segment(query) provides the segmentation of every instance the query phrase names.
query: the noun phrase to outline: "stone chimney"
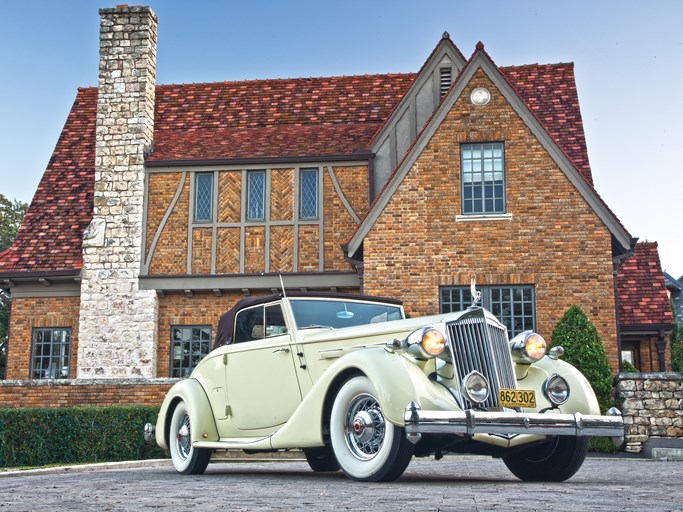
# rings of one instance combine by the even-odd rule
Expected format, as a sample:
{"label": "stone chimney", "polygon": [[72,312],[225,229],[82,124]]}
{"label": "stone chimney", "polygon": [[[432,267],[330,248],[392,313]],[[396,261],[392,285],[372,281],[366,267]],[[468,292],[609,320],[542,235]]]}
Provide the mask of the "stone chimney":
{"label": "stone chimney", "polygon": [[142,257],[144,188],[145,180],[144,156],[152,147],[154,119],[157,18],[151,8],[122,5],[100,10],[100,54],[96,135],[94,207],[93,220],[84,235],[77,369],[77,378],[156,378],[158,303],[155,291],[139,290],[139,277]]}

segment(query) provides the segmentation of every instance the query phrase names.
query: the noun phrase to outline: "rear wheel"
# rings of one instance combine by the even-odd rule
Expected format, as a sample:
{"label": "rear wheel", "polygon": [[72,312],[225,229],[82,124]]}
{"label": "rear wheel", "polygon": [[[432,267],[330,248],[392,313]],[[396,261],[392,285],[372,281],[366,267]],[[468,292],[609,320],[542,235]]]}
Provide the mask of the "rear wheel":
{"label": "rear wheel", "polygon": [[307,448],[303,450],[310,468],[315,472],[329,472],[338,471],[340,468],[330,444],[323,447]]}
{"label": "rear wheel", "polygon": [[169,444],[173,465],[178,472],[184,474],[203,474],[210,460],[212,450],[208,449],[200,449],[192,446],[191,435],[191,428],[189,412],[185,403],[181,400],[175,408],[171,421],[169,436]]}
{"label": "rear wheel", "polygon": [[528,449],[503,458],[504,463],[513,474],[522,480],[529,481],[550,481],[557,482],[564,481],[570,478],[576,473],[583,463],[587,453],[589,437],[582,437],[557,436],[550,443],[539,446],[532,447]]}
{"label": "rear wheel", "polygon": [[414,445],[406,439],[404,429],[385,420],[376,396],[376,391],[370,380],[364,376],[350,378],[341,388],[334,401],[330,418],[330,436],[332,448],[339,464],[349,478],[360,481],[386,482],[395,480],[401,476],[407,467],[412,457]]}

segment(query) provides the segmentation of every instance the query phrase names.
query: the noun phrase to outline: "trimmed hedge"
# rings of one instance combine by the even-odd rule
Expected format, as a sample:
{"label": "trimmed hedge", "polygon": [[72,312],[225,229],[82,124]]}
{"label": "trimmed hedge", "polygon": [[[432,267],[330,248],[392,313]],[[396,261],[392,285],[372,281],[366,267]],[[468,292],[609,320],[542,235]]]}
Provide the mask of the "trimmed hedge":
{"label": "trimmed hedge", "polygon": [[155,423],[159,407],[141,406],[117,406],[111,407],[36,408],[0,409],[0,467],[42,466],[56,464],[86,463],[163,458],[168,455],[154,443],[145,443],[143,435],[143,427],[147,422]]}

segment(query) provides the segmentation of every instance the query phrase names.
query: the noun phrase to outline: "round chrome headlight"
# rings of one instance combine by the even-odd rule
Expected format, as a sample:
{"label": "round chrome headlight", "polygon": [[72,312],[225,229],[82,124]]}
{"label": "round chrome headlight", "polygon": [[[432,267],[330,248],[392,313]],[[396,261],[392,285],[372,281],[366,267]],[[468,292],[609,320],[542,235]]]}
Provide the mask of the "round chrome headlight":
{"label": "round chrome headlight", "polygon": [[407,337],[408,353],[421,360],[424,360],[440,356],[445,352],[446,346],[446,342],[445,327],[441,328],[443,324],[435,324],[437,325],[428,326],[413,332]]}
{"label": "round chrome headlight", "polygon": [[546,353],[547,345],[542,336],[532,331],[526,331],[514,337],[510,342],[511,350],[513,359],[516,363],[529,364],[537,361],[543,358]]}
{"label": "round chrome headlight", "polygon": [[558,374],[553,374],[545,381],[542,387],[543,394],[553,405],[558,406],[563,404],[568,400],[570,393],[570,388],[566,380]]}
{"label": "round chrome headlight", "polygon": [[443,353],[446,345],[446,341],[442,333],[436,329],[432,328],[423,331],[422,339],[420,343],[423,349],[429,356],[434,357],[438,356]]}
{"label": "round chrome headlight", "polygon": [[489,397],[489,384],[486,378],[480,373],[476,371],[473,371],[466,376],[465,376],[462,382],[462,388],[467,398],[472,402],[476,404],[481,404]]}

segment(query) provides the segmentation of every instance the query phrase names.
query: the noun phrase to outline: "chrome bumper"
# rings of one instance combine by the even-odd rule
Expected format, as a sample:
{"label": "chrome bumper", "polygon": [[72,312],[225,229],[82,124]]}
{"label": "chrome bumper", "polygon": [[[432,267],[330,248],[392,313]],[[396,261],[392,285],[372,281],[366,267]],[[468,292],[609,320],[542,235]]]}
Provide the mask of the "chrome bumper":
{"label": "chrome bumper", "polygon": [[610,409],[607,416],[582,414],[494,412],[472,410],[458,411],[422,411],[418,405],[412,402],[406,408],[404,418],[407,438],[414,443],[418,442],[422,434],[462,434],[466,435],[483,434],[495,434],[504,435],[521,434],[583,436],[611,436],[612,444],[619,445],[623,442],[624,426],[620,411],[615,408]]}

